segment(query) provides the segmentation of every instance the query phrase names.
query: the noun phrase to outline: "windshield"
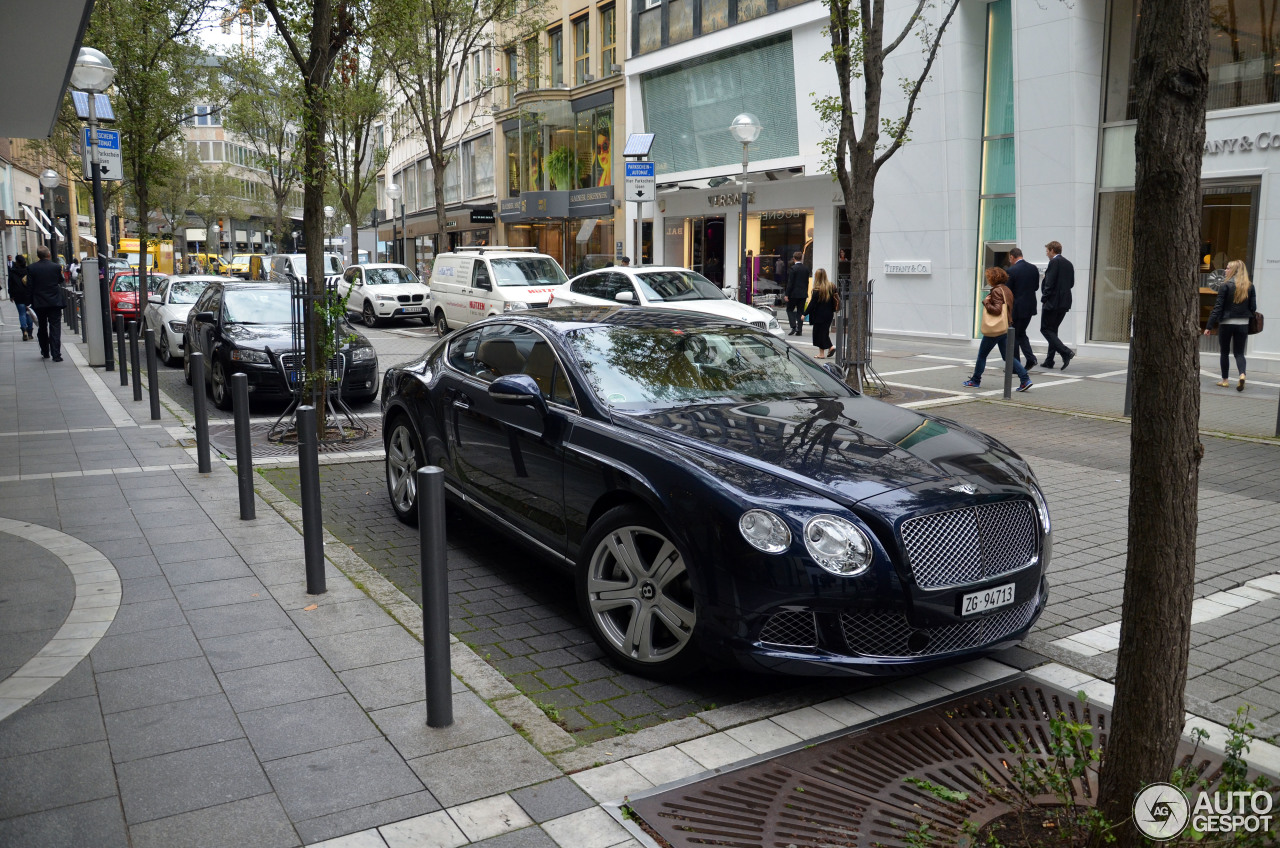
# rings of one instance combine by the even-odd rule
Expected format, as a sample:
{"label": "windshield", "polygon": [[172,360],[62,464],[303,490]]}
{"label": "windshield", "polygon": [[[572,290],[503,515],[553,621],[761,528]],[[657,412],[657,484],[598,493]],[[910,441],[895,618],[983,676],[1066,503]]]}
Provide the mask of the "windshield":
{"label": "windshield", "polygon": [[250,259],[250,255],[234,255],[231,261],[232,265],[247,265]]}
{"label": "windshield", "polygon": [[725,300],[726,296],[721,289],[701,275],[691,271],[663,271],[642,273],[635,275],[649,301],[659,301]]}
{"label": "windshield", "polygon": [[333,254],[325,254],[324,259],[324,274],[329,275],[341,274],[344,270],[341,258]]}
{"label": "windshield", "polygon": [[416,275],[404,268],[373,268],[365,270],[365,280],[367,285],[375,286],[380,285],[393,285],[418,282]]}
{"label": "windshield", "polygon": [[175,280],[170,288],[170,304],[193,304],[208,285],[208,281],[198,280]]}
{"label": "windshield", "polygon": [[[138,252],[126,252],[121,255],[131,267],[138,267],[139,261],[141,254]],[[146,263],[148,268],[154,267],[155,263],[155,255],[148,254]]]}
{"label": "windshield", "polygon": [[514,286],[527,287],[543,285],[554,286],[567,282],[567,278],[560,266],[552,259],[544,257],[496,258],[490,261],[498,286]]}
{"label": "windshield", "polygon": [[[136,293],[138,289],[138,275],[120,275],[114,283],[113,290],[117,292],[123,292]],[[155,274],[148,274],[148,292],[156,292],[166,279],[164,276]]]}
{"label": "windshield", "polygon": [[668,408],[704,403],[852,396],[850,390],[807,357],[753,328],[724,326],[697,330],[679,329],[664,327],[603,326],[574,331],[566,334],[592,390],[607,406],[623,411]]}
{"label": "windshield", "polygon": [[272,289],[226,290],[223,299],[223,320],[229,323],[252,324],[290,324],[292,320],[290,291],[286,288]]}

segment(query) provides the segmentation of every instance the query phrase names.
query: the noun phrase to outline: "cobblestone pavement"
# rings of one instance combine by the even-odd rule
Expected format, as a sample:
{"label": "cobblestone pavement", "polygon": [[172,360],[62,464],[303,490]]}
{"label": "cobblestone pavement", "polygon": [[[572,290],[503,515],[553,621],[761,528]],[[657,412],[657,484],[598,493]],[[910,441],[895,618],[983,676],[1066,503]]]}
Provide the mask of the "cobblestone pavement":
{"label": "cobblestone pavement", "polygon": [[[1127,505],[1129,494],[1129,424],[1027,409],[1005,404],[981,402],[942,407],[933,411],[1001,438],[1031,462],[1044,486],[1055,524],[1050,604],[1039,622],[1030,647],[1041,648],[1062,638],[1120,621],[1127,542]],[[1201,598],[1280,571],[1280,446],[1204,436],[1205,456],[1201,462],[1196,597]],[[1187,694],[1229,711],[1249,703],[1254,719],[1280,726],[1280,596],[1274,596],[1206,621],[1193,622]],[[1115,651],[1105,651],[1091,659],[1108,677],[1114,665]]]}
{"label": "cobblestone pavement", "polygon": [[[451,509],[448,516],[451,631],[499,670],[583,744],[684,717],[708,708],[734,703],[766,693],[781,695],[809,681],[722,671],[681,685],[665,684],[623,673],[603,660],[578,611],[570,577],[553,566],[533,558],[517,544],[460,511]],[[402,525],[388,506],[382,462],[357,462],[321,467],[324,526],[415,601],[421,603],[417,529]],[[265,477],[296,501],[299,493],[295,468],[263,469]],[[832,698],[863,687],[859,681],[832,684]]]}

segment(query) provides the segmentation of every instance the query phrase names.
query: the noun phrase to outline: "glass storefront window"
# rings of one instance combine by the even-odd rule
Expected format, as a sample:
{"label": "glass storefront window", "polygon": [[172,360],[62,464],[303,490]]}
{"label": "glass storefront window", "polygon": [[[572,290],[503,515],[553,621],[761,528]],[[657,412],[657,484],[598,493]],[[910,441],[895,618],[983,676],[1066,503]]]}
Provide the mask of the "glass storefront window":
{"label": "glass storefront window", "polygon": [[[751,272],[751,280],[766,283],[766,288],[785,285],[785,268],[789,267],[796,252],[800,252],[812,271],[812,255],[813,209],[788,209],[748,214],[748,247],[754,251]],[[784,263],[784,276],[778,277],[777,268],[779,258]]]}
{"label": "glass storefront window", "polygon": [[512,197],[518,196],[521,190],[520,169],[520,134],[518,129],[512,129],[504,133],[506,153],[507,191],[507,196]]}

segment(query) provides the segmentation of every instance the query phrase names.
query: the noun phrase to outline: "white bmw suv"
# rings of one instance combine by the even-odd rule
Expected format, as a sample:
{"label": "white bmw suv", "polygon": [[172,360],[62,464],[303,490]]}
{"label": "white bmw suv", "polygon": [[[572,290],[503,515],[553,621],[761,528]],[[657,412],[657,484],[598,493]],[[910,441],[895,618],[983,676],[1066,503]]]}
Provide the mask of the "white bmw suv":
{"label": "white bmw suv", "polygon": [[425,324],[431,324],[430,289],[405,265],[382,263],[365,263],[348,267],[337,284],[339,294],[348,297],[347,310],[359,313],[366,327],[373,327],[388,319],[420,319]]}

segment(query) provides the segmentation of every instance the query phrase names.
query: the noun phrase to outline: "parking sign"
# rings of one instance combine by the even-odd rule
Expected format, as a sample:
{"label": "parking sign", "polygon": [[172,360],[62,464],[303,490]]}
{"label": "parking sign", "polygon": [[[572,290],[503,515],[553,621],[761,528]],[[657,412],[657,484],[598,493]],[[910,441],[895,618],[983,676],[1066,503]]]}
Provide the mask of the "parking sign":
{"label": "parking sign", "polygon": [[655,163],[650,161],[625,162],[625,200],[629,202],[652,201],[656,194],[656,178]]}
{"label": "parking sign", "polygon": [[[96,131],[101,180],[123,180],[123,164],[119,131],[100,128]],[[92,180],[90,153],[90,128],[83,128],[82,143],[83,175],[86,180]]]}

